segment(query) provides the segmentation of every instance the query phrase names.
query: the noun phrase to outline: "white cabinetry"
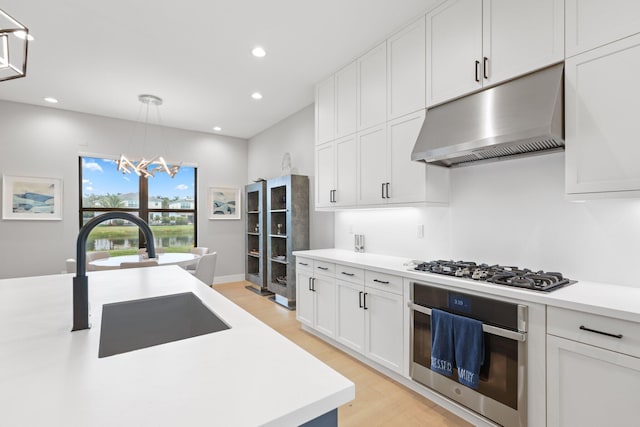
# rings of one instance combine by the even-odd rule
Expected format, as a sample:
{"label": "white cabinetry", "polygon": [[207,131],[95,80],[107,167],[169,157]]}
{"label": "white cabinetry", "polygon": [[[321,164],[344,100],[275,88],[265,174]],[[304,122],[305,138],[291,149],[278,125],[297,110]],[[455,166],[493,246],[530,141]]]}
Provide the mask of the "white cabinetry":
{"label": "white cabinetry", "polygon": [[394,119],[425,108],[425,81],[425,19],[423,15],[419,20],[387,39],[387,54],[388,104],[387,119]]}
{"label": "white cabinetry", "polygon": [[566,147],[566,193],[605,193],[609,196],[623,195],[619,192],[640,191],[640,145],[637,141],[640,130],[640,122],[637,114],[640,109],[640,80],[637,75],[640,68],[640,35],[636,35],[567,59],[565,67],[566,119],[565,125]]}
{"label": "white cabinetry", "polygon": [[426,18],[427,38],[427,105],[434,105],[523,74],[563,60],[564,56],[564,0],[542,0],[533,2],[526,0],[450,0],[428,13]]}
{"label": "white cabinetry", "polygon": [[357,107],[357,70],[356,63],[354,62],[335,73],[336,121],[336,137],[340,138],[355,133],[356,129]]}
{"label": "white cabinetry", "polygon": [[547,426],[552,427],[573,427],[615,425],[637,425],[637,409],[640,404],[640,325],[631,322],[568,310],[549,307],[547,323]]}
{"label": "white cabinetry", "polygon": [[386,42],[377,46],[357,60],[358,104],[357,129],[362,130],[385,122],[387,109],[387,67],[386,63],[387,59]]}
{"label": "white cabinetry", "polygon": [[356,136],[352,135],[316,147],[316,208],[326,208],[350,206],[356,206],[356,177],[357,159]]}
{"label": "white cabinetry", "polygon": [[309,326],[330,337],[335,337],[335,291],[334,264],[297,257],[296,262],[297,304],[296,317],[300,322]]}
{"label": "white cabinetry", "polygon": [[448,203],[449,173],[447,169],[410,161],[412,150],[425,118],[425,110],[421,110],[388,122],[386,126],[381,125],[357,134],[358,148],[358,206],[372,205],[405,204],[423,202]]}
{"label": "white cabinetry", "polygon": [[333,75],[316,85],[315,101],[315,120],[316,144],[327,142],[335,138],[336,131],[335,126],[335,81]]}
{"label": "white cabinetry", "polygon": [[640,32],[640,3],[636,0],[614,0],[604,1],[582,0],[566,0],[566,57],[572,56]]}

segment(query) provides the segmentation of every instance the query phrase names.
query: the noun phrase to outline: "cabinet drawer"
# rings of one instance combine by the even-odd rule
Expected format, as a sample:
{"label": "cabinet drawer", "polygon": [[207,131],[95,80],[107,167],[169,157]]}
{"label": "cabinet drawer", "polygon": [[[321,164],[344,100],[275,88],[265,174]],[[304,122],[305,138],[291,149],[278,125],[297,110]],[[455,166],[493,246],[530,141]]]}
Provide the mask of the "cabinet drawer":
{"label": "cabinet drawer", "polygon": [[296,268],[299,269],[312,271],[313,269],[313,264],[314,264],[313,260],[305,258],[296,257]]}
{"label": "cabinet drawer", "polygon": [[547,314],[547,333],[551,334],[633,356],[640,357],[640,324],[623,320],[570,310],[548,307]]}
{"label": "cabinet drawer", "polygon": [[314,260],[313,264],[313,268],[314,274],[322,274],[329,275],[333,276],[335,271],[335,264],[322,261]]}
{"label": "cabinet drawer", "polygon": [[403,281],[401,277],[386,274],[367,270],[365,273],[365,286],[390,292],[401,295],[403,286]]}
{"label": "cabinet drawer", "polygon": [[336,279],[351,282],[351,283],[363,285],[365,278],[365,274],[363,269],[356,268],[348,266],[337,264],[335,267],[335,273]]}

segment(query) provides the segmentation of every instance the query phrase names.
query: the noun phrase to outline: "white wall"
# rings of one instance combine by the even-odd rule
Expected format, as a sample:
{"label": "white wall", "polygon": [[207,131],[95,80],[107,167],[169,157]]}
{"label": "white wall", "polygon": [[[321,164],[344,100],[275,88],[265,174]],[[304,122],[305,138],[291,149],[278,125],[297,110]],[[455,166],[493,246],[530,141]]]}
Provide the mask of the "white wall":
{"label": "white wall", "polygon": [[[16,103],[0,102],[0,127],[2,134],[0,145],[0,173],[8,175],[54,177],[63,178],[64,201],[62,221],[0,221],[0,278],[59,273],[64,267],[65,258],[75,258],[75,246],[78,229],[78,177],[78,153],[117,156],[122,152],[140,151],[143,144],[132,140],[136,124],[133,122]],[[206,208],[207,187],[214,185],[243,187],[247,176],[247,140],[153,126],[149,133],[155,141],[147,140],[147,147],[152,151],[160,151],[168,161],[181,161],[198,165],[198,244],[218,252],[216,277],[244,274],[244,221],[212,221],[207,219]]]}
{"label": "white wall", "polygon": [[248,151],[248,170],[247,181],[252,182],[258,178],[268,179],[282,175],[281,163],[284,153],[289,152],[292,160],[292,173],[309,176],[310,185],[310,248],[314,249],[334,247],[334,216],[331,212],[315,212],[315,168],[314,105],[310,105],[250,139]]}
{"label": "white wall", "polygon": [[[564,152],[476,165],[451,170],[451,202],[449,208],[406,208],[397,210],[347,211],[336,213],[336,247],[353,250],[353,236],[348,233],[352,224],[355,232],[364,232],[367,251],[427,260],[442,258],[447,259],[453,258],[563,272],[565,276],[575,279],[634,286],[640,286],[633,269],[640,256],[640,200],[632,199],[588,201],[584,203],[566,202],[564,194]],[[416,225],[425,224],[425,239],[417,239],[415,231]]]}

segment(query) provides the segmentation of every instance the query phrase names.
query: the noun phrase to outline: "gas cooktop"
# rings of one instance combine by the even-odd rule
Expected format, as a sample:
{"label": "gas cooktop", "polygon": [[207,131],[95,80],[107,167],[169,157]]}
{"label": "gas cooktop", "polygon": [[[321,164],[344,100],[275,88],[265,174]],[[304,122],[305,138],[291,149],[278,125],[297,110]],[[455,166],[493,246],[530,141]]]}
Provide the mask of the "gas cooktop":
{"label": "gas cooktop", "polygon": [[561,273],[554,272],[534,271],[525,268],[521,269],[517,267],[497,265],[479,264],[474,262],[446,260],[438,260],[436,261],[424,262],[417,265],[414,270],[430,273],[440,274],[488,282],[503,285],[545,292],[551,291],[575,282],[563,277]]}

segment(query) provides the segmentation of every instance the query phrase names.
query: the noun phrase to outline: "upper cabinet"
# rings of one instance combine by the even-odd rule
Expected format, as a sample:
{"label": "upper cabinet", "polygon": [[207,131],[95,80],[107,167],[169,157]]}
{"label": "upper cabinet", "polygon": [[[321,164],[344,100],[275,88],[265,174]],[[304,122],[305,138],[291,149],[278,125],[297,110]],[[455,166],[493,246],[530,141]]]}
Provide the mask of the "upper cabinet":
{"label": "upper cabinet", "polygon": [[636,0],[614,0],[604,1],[582,0],[566,0],[566,56],[569,57],[640,32],[640,2]]}
{"label": "upper cabinet", "polygon": [[640,34],[638,34],[567,59],[565,66],[566,86],[565,112],[566,116],[565,130],[566,156],[566,191],[570,194],[582,194],[589,193],[593,196],[624,196],[623,192],[640,191],[640,145],[637,141],[640,130],[638,115],[640,108],[640,82],[637,72],[640,68]]}
{"label": "upper cabinet", "polygon": [[425,60],[426,55],[425,46],[425,18],[423,15],[419,20],[392,36],[387,41],[387,118],[391,120],[425,108],[426,104],[425,81]]}
{"label": "upper cabinet", "polygon": [[357,99],[358,110],[357,119],[357,127],[359,131],[385,122],[386,118],[387,104],[387,68],[386,64],[387,58],[386,42],[379,45],[361,57],[356,61],[357,65],[358,98]]}
{"label": "upper cabinet", "polygon": [[335,86],[336,90],[335,94],[336,102],[336,131],[335,136],[339,138],[353,134],[356,130],[357,106],[357,70],[356,63],[354,62],[335,73]]}
{"label": "upper cabinet", "polygon": [[315,122],[316,144],[321,144],[325,142],[330,141],[335,138],[336,133],[335,118],[336,114],[335,99],[335,80],[333,75],[316,85],[315,98]]}
{"label": "upper cabinet", "polygon": [[426,64],[427,105],[432,106],[549,65],[564,60],[564,0],[539,0],[534,2],[525,0],[449,0],[426,15],[427,42],[426,53]]}

